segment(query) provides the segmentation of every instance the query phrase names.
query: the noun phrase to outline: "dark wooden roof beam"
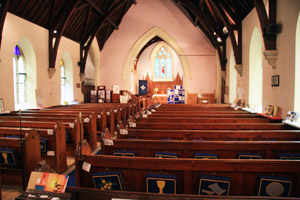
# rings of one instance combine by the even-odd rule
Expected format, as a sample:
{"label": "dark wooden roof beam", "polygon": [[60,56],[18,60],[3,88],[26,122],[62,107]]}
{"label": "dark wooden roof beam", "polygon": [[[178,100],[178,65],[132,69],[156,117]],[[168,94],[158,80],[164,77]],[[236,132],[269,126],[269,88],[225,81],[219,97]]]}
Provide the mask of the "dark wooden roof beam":
{"label": "dark wooden roof beam", "polygon": [[[211,39],[211,41],[213,41],[215,47],[216,47],[219,57],[221,65],[222,71],[226,70],[226,62],[226,57],[223,56],[226,55],[223,51],[227,49],[226,48],[222,48],[220,47],[225,45],[223,44],[226,44],[224,40],[223,40],[220,42],[217,41],[217,38],[215,34],[214,36],[214,32],[217,31],[214,26],[211,26],[211,22],[208,18],[208,16],[204,14],[202,10],[198,8],[192,3],[189,1],[186,0],[182,1],[177,1],[177,4],[181,4],[188,9],[200,19],[199,21],[202,25],[203,28],[205,28]],[[222,35],[221,33],[220,36]]]}
{"label": "dark wooden roof beam", "polygon": [[[65,13],[68,13],[62,18],[59,19],[64,22],[62,27],[57,27],[57,18],[55,18],[54,10],[53,8],[52,13],[50,20],[49,31],[49,44],[48,42],[49,48],[49,66],[48,70],[49,78],[53,78],[52,77],[55,72],[55,65],[57,54],[58,48],[60,41],[60,40],[69,21],[69,20],[77,6],[80,1],[81,0],[72,0],[64,10]],[[53,3],[54,8],[57,6],[56,2]],[[63,16],[61,15],[57,15],[61,17]],[[58,28],[58,30],[55,29]]]}
{"label": "dark wooden roof beam", "polygon": [[[212,8],[213,6],[216,12],[217,11],[220,16],[222,17],[222,21],[223,21],[228,31],[229,36],[230,38],[234,53],[235,59],[236,64],[242,64],[242,42],[237,42],[231,25],[227,17],[227,16],[224,11],[221,7],[219,3],[219,0],[215,0],[217,1],[211,1]],[[241,32],[241,30],[242,29],[238,30],[239,31],[237,32]],[[240,40],[240,37],[238,37],[238,40]],[[240,29],[241,27],[240,25]]]}
{"label": "dark wooden roof beam", "polygon": [[261,31],[263,32],[263,35],[265,50],[264,54],[266,59],[268,60],[268,62],[272,67],[274,70],[276,67],[277,55],[278,53],[276,47],[276,41],[277,35],[279,32],[279,27],[277,23],[276,24],[277,4],[277,0],[269,0],[269,17],[268,17],[264,3],[262,0],[254,0],[254,4],[258,15],[261,27]]}
{"label": "dark wooden roof beam", "polygon": [[87,53],[89,50],[92,42],[97,33],[104,27],[107,22],[107,21],[114,13],[117,10],[125,3],[129,0],[124,0],[126,1],[123,1],[116,3],[112,6],[110,8],[104,16],[98,21],[97,26],[91,34],[87,41],[81,41],[80,46],[80,59],[79,63],[80,71],[80,76],[82,80],[84,76],[85,67],[87,58]]}
{"label": "dark wooden roof beam", "polygon": [[[99,14],[103,16],[104,14],[105,13],[90,0],[86,0]],[[113,29],[117,29],[118,31],[118,26],[109,18],[106,20],[115,28]]]}

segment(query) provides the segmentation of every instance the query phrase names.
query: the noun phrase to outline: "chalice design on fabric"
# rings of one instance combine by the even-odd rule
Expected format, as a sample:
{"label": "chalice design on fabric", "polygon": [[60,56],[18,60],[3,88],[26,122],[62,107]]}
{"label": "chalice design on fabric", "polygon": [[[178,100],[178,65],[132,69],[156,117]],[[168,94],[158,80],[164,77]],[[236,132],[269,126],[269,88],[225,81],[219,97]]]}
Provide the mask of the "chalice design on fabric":
{"label": "chalice design on fabric", "polygon": [[159,189],[159,193],[162,194],[163,194],[163,190],[165,186],[166,182],[164,181],[158,181],[156,182]]}

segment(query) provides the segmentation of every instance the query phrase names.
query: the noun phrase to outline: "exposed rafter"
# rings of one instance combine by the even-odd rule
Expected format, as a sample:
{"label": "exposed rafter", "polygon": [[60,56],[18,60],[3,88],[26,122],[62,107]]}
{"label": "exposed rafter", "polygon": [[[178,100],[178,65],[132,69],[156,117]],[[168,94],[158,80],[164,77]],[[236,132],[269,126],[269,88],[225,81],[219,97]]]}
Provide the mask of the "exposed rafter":
{"label": "exposed rafter", "polygon": [[[69,2],[68,1],[68,5],[65,10],[60,13],[55,13],[56,11],[57,5],[57,1],[53,1],[53,7],[50,19],[49,32],[49,69],[48,67],[49,77],[51,78],[55,72],[55,65],[57,54],[58,49],[60,41],[61,38],[67,25],[71,15],[73,14],[75,9],[79,2],[79,0],[75,1],[73,0]],[[58,25],[61,24],[61,26]]]}
{"label": "exposed rafter", "polygon": [[82,41],[80,44],[80,62],[78,62],[78,64],[80,68],[80,76],[84,78],[84,74],[85,68],[88,52],[92,43],[93,40],[97,34],[101,29],[107,25],[107,23],[112,24],[110,19],[113,14],[125,4],[129,1],[133,3],[133,1],[131,0],[125,0],[123,1],[119,1],[116,3],[110,4],[109,8],[106,11],[106,13],[104,13],[100,10],[97,10],[102,13],[103,13],[102,17],[97,22],[97,26],[98,28],[93,30],[93,31],[87,39]]}
{"label": "exposed rafter", "polygon": [[276,67],[277,56],[276,41],[277,35],[279,31],[278,25],[276,22],[277,4],[277,0],[269,0],[269,17],[268,17],[264,3],[262,0],[254,0],[255,7],[258,15],[261,27],[261,29],[263,33],[264,42],[265,46],[265,50],[264,54],[266,59],[267,59],[269,64],[275,69]]}
{"label": "exposed rafter", "polygon": [[[226,56],[226,46],[225,37],[220,28],[215,29],[215,24],[212,24],[212,21],[208,19],[210,18],[203,11],[203,10],[198,7],[192,2],[188,0],[176,0],[178,1],[174,1],[178,6],[186,15],[189,14],[189,19],[194,19],[191,15],[192,13],[194,17],[194,18],[198,20],[197,25],[199,22],[202,29],[208,36],[212,42],[213,45],[216,49],[218,53],[222,70],[223,71],[227,70],[226,69],[226,65],[227,61]],[[221,37],[221,41],[217,41],[217,37]],[[217,19],[217,16],[215,16],[215,19]]]}
{"label": "exposed rafter", "polygon": [[[240,21],[236,22],[238,27],[238,29],[234,29],[237,31],[238,38],[237,36],[238,41],[236,41],[236,36],[235,38],[234,30],[222,6],[221,7],[221,2],[218,0],[214,0],[216,1],[210,1],[211,5],[216,9],[214,9],[220,16],[228,31],[234,54],[235,62],[238,65],[242,65],[242,44],[241,40],[242,32],[241,23]],[[240,70],[239,69],[239,74],[242,75],[242,71]]]}

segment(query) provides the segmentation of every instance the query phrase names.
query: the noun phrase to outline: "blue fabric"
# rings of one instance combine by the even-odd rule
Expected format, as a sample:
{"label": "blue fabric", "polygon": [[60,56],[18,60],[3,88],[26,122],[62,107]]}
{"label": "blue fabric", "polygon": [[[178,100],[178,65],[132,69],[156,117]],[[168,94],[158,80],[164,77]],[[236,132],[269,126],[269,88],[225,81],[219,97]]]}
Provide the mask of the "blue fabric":
{"label": "blue fabric", "polygon": [[16,165],[16,160],[17,162],[16,155],[16,150],[14,149],[0,149],[0,164],[3,165]]}
{"label": "blue fabric", "polygon": [[262,158],[261,155],[262,154],[250,153],[238,153],[238,159],[261,159]]}
{"label": "blue fabric", "polygon": [[125,151],[117,150],[115,151],[114,151],[113,155],[116,156],[120,156],[131,157],[135,157],[136,156],[136,152],[134,151]]}
{"label": "blue fabric", "polygon": [[162,174],[154,174],[148,173],[146,176],[146,192],[151,193],[159,193],[176,194],[176,179],[177,179],[176,175]]}
{"label": "blue fabric", "polygon": [[154,156],[156,158],[177,158],[178,156],[178,154],[177,153],[163,152],[156,152]]}
{"label": "blue fabric", "polygon": [[104,171],[106,172],[101,172],[93,174],[93,180],[95,188],[99,189],[110,190],[119,190],[123,191],[124,189],[123,183],[121,175],[122,174],[118,171]]}
{"label": "blue fabric", "polygon": [[257,195],[259,196],[263,196],[282,197],[289,197],[292,183],[291,179],[286,177],[265,176],[264,176],[258,176],[258,184]]}
{"label": "blue fabric", "polygon": [[76,182],[75,171],[74,169],[72,172],[68,174],[69,178],[68,181],[67,186],[71,186],[75,187],[76,186]]}
{"label": "blue fabric", "polygon": [[47,153],[48,149],[48,140],[46,139],[41,138],[40,141],[40,147],[41,153]]}
{"label": "blue fabric", "polygon": [[278,157],[279,159],[286,160],[296,160],[300,159],[300,154],[279,154]]}
{"label": "blue fabric", "polygon": [[200,175],[199,188],[198,194],[201,195],[223,195],[221,196],[229,195],[231,180],[229,177],[214,176],[208,175]]}
{"label": "blue fabric", "polygon": [[199,159],[217,159],[218,158],[218,154],[212,153],[195,153],[194,156],[194,158]]}
{"label": "blue fabric", "polygon": [[139,80],[139,94],[140,96],[145,95],[147,95],[148,84],[147,80]]}
{"label": "blue fabric", "polygon": [[100,150],[94,155],[102,155],[102,151]]}

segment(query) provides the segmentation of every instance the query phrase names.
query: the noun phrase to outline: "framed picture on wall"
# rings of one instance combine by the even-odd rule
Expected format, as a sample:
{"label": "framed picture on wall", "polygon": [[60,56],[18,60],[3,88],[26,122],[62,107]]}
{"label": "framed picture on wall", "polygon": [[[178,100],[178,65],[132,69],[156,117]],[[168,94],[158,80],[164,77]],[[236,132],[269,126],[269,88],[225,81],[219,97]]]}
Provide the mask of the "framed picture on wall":
{"label": "framed picture on wall", "polygon": [[272,76],[272,87],[278,87],[279,86],[279,82],[280,78],[279,75],[276,75]]}
{"label": "framed picture on wall", "polygon": [[4,102],[3,98],[0,98],[0,112],[4,112],[5,111]]}

